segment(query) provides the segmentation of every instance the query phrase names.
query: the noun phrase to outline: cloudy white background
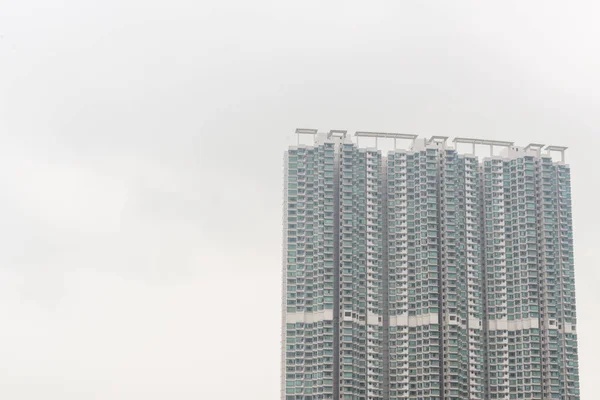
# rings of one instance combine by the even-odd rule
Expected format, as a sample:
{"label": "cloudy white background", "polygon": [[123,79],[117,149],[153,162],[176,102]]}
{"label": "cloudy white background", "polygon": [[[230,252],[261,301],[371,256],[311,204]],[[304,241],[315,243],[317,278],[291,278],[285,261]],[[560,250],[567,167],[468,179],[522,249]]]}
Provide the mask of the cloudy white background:
{"label": "cloudy white background", "polygon": [[403,132],[534,142],[570,146],[566,159],[572,165],[582,399],[594,399],[600,356],[598,309],[600,302],[599,242],[600,54],[600,6],[594,1],[455,1],[307,1],[0,0],[0,398],[13,400],[238,399],[276,400],[279,394],[279,363],[282,155],[296,127]]}

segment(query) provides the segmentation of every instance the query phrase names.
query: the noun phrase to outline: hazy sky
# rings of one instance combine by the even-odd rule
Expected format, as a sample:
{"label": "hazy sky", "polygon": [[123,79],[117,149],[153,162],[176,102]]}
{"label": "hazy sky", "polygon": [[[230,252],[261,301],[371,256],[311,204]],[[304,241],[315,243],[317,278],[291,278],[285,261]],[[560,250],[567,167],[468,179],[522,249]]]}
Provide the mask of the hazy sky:
{"label": "hazy sky", "polygon": [[597,260],[600,241],[599,195],[600,99],[600,6],[598,2],[509,1],[395,2],[314,1],[0,0],[0,295],[0,397],[13,400],[247,399],[277,400],[279,392],[282,155],[296,127],[403,132],[534,142],[570,146],[566,156],[572,171],[582,399],[595,399],[600,355],[599,331],[600,277]]}

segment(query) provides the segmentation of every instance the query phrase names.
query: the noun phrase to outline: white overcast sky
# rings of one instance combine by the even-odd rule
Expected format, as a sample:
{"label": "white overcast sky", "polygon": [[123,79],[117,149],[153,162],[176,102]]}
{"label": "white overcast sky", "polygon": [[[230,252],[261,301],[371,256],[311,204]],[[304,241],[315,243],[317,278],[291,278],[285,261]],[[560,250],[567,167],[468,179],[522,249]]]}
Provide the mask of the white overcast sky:
{"label": "white overcast sky", "polygon": [[600,99],[600,4],[592,1],[368,1],[0,0],[0,397],[8,400],[242,399],[275,400],[279,395],[279,370],[282,155],[296,127],[403,132],[473,137],[570,146],[567,157],[572,169],[582,399],[595,399],[600,357],[599,195]]}

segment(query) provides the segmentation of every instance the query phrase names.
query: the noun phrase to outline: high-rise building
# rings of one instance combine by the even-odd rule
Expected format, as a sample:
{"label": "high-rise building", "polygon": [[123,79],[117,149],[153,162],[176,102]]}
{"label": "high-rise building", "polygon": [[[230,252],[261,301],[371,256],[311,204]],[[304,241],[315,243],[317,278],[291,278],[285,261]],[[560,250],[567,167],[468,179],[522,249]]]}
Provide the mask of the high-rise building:
{"label": "high-rise building", "polygon": [[[564,163],[564,147],[533,144],[519,148],[511,142],[457,138],[452,141],[440,136],[420,140],[416,135],[357,132],[355,144],[345,131],[320,132],[300,128],[296,134],[314,136],[313,144],[292,146],[285,154],[282,362],[281,400],[377,400],[554,399],[579,400],[572,228],[569,167]],[[358,139],[394,142],[389,152],[358,145]],[[488,157],[476,156],[476,146],[489,146]],[[407,149],[397,149],[397,140],[408,142]]]}

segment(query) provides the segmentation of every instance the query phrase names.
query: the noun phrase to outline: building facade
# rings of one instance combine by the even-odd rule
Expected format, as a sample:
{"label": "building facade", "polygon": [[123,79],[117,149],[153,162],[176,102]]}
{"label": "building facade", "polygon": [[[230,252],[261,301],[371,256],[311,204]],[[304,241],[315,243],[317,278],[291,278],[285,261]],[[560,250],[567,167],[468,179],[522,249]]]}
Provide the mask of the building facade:
{"label": "building facade", "polygon": [[[564,162],[564,147],[532,145],[523,148],[507,142],[455,138],[451,146],[445,136],[420,139],[414,135],[356,132],[356,140],[393,140],[395,146],[385,154],[376,147],[360,147],[343,131],[297,130],[298,135],[313,135],[314,144],[292,146],[285,154],[281,400],[512,399],[579,399],[572,229],[569,168]],[[479,157],[474,153],[477,145],[491,148],[490,157]],[[397,149],[396,140],[409,141],[405,149]],[[459,146],[470,146],[471,152],[457,152]],[[549,153],[560,153],[561,161],[554,161]]]}

